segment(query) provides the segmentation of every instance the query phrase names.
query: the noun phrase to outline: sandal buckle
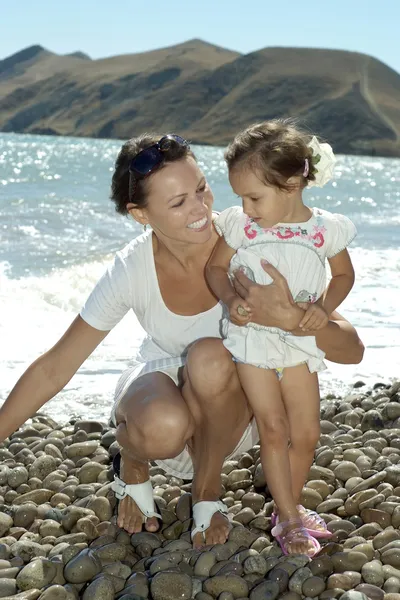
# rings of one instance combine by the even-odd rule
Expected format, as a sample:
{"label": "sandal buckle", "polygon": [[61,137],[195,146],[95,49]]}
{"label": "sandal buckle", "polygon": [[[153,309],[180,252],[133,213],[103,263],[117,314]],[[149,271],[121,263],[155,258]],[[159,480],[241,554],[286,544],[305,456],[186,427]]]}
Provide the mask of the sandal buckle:
{"label": "sandal buckle", "polygon": [[116,476],[114,476],[114,480],[112,483],[111,488],[114,492],[117,499],[122,500],[127,495],[126,492],[126,483],[124,482]]}

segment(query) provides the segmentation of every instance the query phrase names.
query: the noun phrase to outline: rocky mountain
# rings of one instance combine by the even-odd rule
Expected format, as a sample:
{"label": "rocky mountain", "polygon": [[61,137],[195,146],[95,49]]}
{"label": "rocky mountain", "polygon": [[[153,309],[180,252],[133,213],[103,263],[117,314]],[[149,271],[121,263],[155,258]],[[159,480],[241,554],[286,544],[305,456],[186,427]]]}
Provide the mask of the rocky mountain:
{"label": "rocky mountain", "polygon": [[24,132],[125,139],[145,130],[174,131],[197,143],[225,145],[239,129],[251,123],[272,117],[295,116],[305,123],[308,128],[331,142],[336,152],[400,157],[400,75],[381,62],[367,55],[343,51],[302,48],[267,48],[245,55],[230,51],[199,40],[192,40],[181,44],[148,52],[94,60],[79,51],[63,57],[38,46],[30,47],[0,61],[0,131]]}

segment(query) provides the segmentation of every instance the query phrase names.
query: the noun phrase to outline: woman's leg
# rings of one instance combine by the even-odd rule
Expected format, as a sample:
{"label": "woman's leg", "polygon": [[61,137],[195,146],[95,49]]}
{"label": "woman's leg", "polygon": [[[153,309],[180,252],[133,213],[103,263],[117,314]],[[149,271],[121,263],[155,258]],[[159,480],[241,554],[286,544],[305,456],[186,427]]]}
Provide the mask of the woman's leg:
{"label": "woman's leg", "polygon": [[284,370],[281,385],[283,400],[289,421],[290,443],[289,455],[292,477],[292,484],[293,494],[296,504],[299,504],[301,493],[308,476],[314,456],[315,448],[318,442],[320,434],[320,398],[317,373],[309,373],[307,365],[298,365]]}
{"label": "woman's leg", "polygon": [[[128,484],[141,483],[149,479],[148,461],[155,459],[172,458],[178,455],[185,446],[187,440],[192,437],[194,424],[191,414],[179,390],[171,379],[163,373],[150,373],[140,377],[131,384],[118,404],[116,411],[116,438],[121,447],[121,479]],[[118,525],[132,534],[141,531],[144,517],[131,497],[127,496],[119,503]],[[147,521],[145,526],[148,531],[156,531],[159,525],[154,517]]]}
{"label": "woman's leg", "polygon": [[[233,452],[250,422],[252,415],[238,378],[236,367],[231,355],[218,338],[208,338],[195,343],[189,351],[184,376],[183,395],[195,422],[194,434],[189,443],[194,465],[195,475],[192,489],[193,503],[204,500],[216,501],[221,495],[221,472],[224,459]],[[226,517],[217,512],[212,518],[210,526],[206,531],[204,540],[202,534],[198,534],[193,541],[195,547],[225,542],[229,532],[229,525]]]}
{"label": "woman's leg", "polygon": [[[122,478],[127,483],[139,483],[148,479],[148,460],[172,458],[178,455],[188,442],[191,449],[196,473],[193,485],[193,501],[219,499],[221,491],[221,473],[223,461],[236,447],[251,419],[252,415],[237,376],[236,368],[229,353],[218,338],[206,338],[195,343],[190,349],[184,371],[184,384],[181,392],[167,375],[158,373],[144,375],[132,383],[119,403],[116,411],[117,425],[117,439],[122,448]],[[118,524],[131,532],[141,531],[143,518],[135,503],[129,497],[120,503]],[[210,528],[206,532],[206,544],[225,542],[229,530],[226,518],[217,513],[212,519]],[[158,528],[156,519],[149,519],[146,524],[147,530],[154,531]],[[205,544],[201,538],[193,543]]]}

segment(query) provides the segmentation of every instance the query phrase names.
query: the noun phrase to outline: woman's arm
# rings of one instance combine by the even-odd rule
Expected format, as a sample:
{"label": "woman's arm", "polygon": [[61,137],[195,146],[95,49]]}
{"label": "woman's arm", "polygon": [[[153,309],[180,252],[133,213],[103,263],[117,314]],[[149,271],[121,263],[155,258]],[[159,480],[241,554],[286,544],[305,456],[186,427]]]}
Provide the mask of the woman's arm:
{"label": "woman's arm", "polygon": [[292,334],[300,336],[307,336],[311,335],[315,336],[317,345],[326,354],[326,358],[332,362],[343,364],[357,364],[361,362],[363,358],[365,348],[357,333],[356,329],[341,315],[335,310],[330,316],[327,326],[317,331],[309,331],[305,332],[299,329],[292,330]]}
{"label": "woman's arm", "polygon": [[329,361],[345,364],[357,364],[361,362],[364,352],[364,347],[354,327],[336,311],[331,315],[327,327],[316,332],[311,331],[305,332],[297,328],[305,312],[295,303],[289,289],[285,278],[271,265],[263,262],[263,268],[271,277],[274,281],[269,285],[263,286],[253,282],[241,272],[236,272],[233,283],[237,293],[248,303],[251,308],[253,321],[262,325],[279,328],[300,336],[309,335],[315,335],[318,347],[325,352]]}
{"label": "woman's arm", "polygon": [[63,336],[53,347],[34,362],[21,377],[0,409],[0,443],[35,413],[47,402],[62,390],[83,363],[107,335],[110,331],[99,331],[88,324],[78,315]]}

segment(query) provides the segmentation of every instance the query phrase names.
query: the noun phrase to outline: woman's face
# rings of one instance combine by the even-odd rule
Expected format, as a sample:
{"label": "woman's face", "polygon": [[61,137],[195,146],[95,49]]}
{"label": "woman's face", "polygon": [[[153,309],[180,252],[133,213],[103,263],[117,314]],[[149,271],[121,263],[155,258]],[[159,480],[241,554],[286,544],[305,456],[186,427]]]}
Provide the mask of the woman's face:
{"label": "woman's face", "polygon": [[145,208],[133,208],[129,211],[136,220],[143,224],[149,224],[158,236],[186,243],[204,243],[209,240],[212,234],[212,212],[213,196],[202,172],[196,162],[191,156],[187,158],[170,163],[150,176],[147,182],[147,204]]}

